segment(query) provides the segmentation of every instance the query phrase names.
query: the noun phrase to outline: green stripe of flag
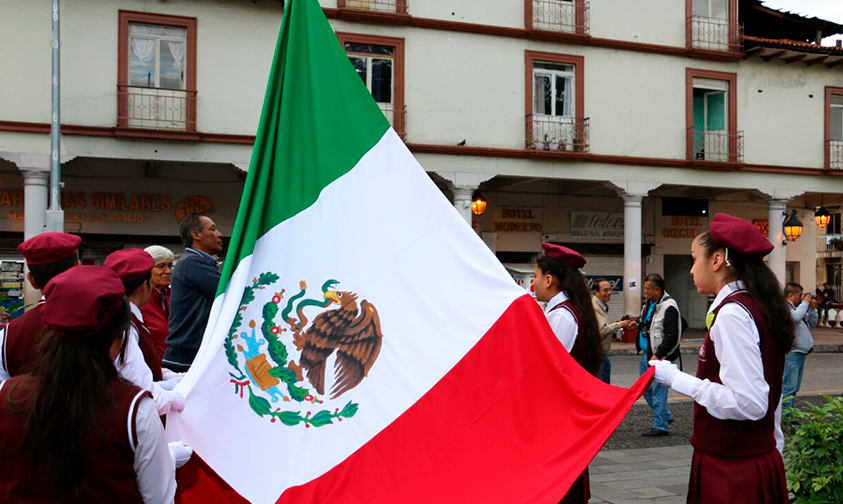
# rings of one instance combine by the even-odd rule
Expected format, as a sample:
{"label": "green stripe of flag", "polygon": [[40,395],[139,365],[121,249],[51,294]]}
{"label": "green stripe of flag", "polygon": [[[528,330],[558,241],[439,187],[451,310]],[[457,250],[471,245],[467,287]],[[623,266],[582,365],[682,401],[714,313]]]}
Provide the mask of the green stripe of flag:
{"label": "green stripe of flag", "polygon": [[248,173],[224,266],[217,296],[225,292],[230,277],[242,259],[252,254],[257,240],[276,225],[294,216],[315,203],[323,188],[350,170],[380,139],[389,127],[388,122],[351,64],[339,43],[317,0],[288,0],[284,12]]}

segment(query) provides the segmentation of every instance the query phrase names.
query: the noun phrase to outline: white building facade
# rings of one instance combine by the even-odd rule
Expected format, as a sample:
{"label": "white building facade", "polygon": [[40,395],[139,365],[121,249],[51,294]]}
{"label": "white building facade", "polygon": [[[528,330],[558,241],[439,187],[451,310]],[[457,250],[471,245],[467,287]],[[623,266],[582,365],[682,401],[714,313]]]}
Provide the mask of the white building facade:
{"label": "white building facade", "polygon": [[[611,316],[638,313],[642,280],[647,273],[662,273],[691,326],[701,327],[708,301],[696,293],[687,272],[691,239],[716,212],[725,211],[756,222],[777,246],[769,262],[782,280],[795,280],[810,288],[817,282],[815,208],[840,204],[843,185],[843,50],[803,41],[843,30],[838,24],[775,13],[755,0],[495,0],[318,0],[355,68],[409,148],[499,258],[516,273],[533,261],[542,241],[560,242],[584,252],[588,277],[608,277],[617,287]],[[66,229],[84,236],[83,258],[94,263],[115,247],[156,242],[177,247],[177,217],[190,210],[209,210],[223,231],[231,232],[283,8],[277,0],[77,0],[62,7],[62,150]],[[43,229],[49,145],[50,1],[34,0],[0,6],[0,57],[7,69],[0,85],[0,251],[13,256],[13,244]],[[801,239],[784,244],[782,222],[794,209],[804,225]],[[472,216],[469,203],[477,189],[488,199],[485,214]]]}

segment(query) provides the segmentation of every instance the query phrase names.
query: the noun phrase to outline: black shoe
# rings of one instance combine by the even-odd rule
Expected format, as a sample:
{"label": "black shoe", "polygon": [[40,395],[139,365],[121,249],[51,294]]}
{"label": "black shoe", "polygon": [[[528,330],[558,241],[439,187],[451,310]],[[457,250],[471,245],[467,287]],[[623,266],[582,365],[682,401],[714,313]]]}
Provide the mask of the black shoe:
{"label": "black shoe", "polygon": [[667,436],[669,435],[668,431],[652,428],[648,431],[643,433],[642,436],[647,437],[656,437]]}

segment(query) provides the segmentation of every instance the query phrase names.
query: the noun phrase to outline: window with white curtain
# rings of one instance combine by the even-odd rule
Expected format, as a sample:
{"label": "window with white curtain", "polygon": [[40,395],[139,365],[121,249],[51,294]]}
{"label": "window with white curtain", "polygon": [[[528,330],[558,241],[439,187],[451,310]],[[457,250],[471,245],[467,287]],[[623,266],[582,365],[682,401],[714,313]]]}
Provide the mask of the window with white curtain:
{"label": "window with white curtain", "polygon": [[132,86],[173,89],[186,89],[186,84],[185,74],[186,70],[187,28],[162,26],[136,23],[129,23],[129,61],[128,84]]}
{"label": "window with white curtain", "polygon": [[544,115],[562,117],[574,117],[575,89],[575,66],[556,63],[535,62],[533,69],[534,103],[532,112],[536,115]]}

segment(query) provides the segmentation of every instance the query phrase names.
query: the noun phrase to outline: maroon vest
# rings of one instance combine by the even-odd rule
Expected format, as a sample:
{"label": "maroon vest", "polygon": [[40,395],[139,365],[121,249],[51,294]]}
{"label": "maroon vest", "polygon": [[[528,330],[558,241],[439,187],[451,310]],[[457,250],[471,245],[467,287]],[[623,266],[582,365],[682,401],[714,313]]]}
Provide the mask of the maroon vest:
{"label": "maroon vest", "polygon": [[[26,398],[34,383],[32,376],[26,375],[7,380],[0,389],[0,456],[0,502],[31,503],[54,503],[103,502],[142,503],[142,498],[137,488],[134,467],[134,447],[137,442],[137,433],[134,429],[138,403],[148,393],[123,380],[114,380],[110,387],[111,399],[108,404],[96,406],[98,418],[102,419],[97,429],[90,432],[86,440],[85,474],[80,495],[75,497],[63,494],[48,484],[48,468],[43,463],[33,470],[30,453],[23,444],[25,420],[22,414],[10,412],[8,397],[13,393],[16,399]],[[133,428],[131,438],[127,427],[130,421]]]}
{"label": "maroon vest", "polygon": [[163,380],[161,362],[156,351],[150,332],[144,324],[138,319],[134,313],[131,313],[131,324],[136,328],[138,335],[138,343],[146,364],[152,372],[153,381],[158,382]]}
{"label": "maroon vest", "polygon": [[18,318],[10,322],[6,327],[2,351],[0,354],[4,368],[13,377],[24,373],[28,367],[34,361],[35,350],[45,333],[45,324],[42,317],[43,301]]}
{"label": "maroon vest", "polygon": [[[714,326],[720,309],[728,303],[738,303],[751,315],[759,333],[761,355],[764,371],[764,377],[769,386],[768,409],[766,415],[758,421],[740,420],[720,420],[709,414],[705,407],[695,403],[694,408],[694,427],[691,442],[695,449],[716,456],[726,458],[739,458],[763,454],[775,448],[775,411],[781,396],[784,365],[784,353],[780,351],[755,301],[747,291],[742,290],[731,294],[714,310]],[[709,331],[706,335],[699,352],[697,377],[716,383],[722,383],[719,375],[720,367]]]}
{"label": "maroon vest", "polygon": [[583,321],[577,308],[572,304],[570,300],[567,300],[553,307],[548,313],[560,308],[568,310],[574,317],[577,323],[577,335],[573,347],[569,353],[575,360],[579,364],[585,368],[586,346],[586,337],[585,339],[586,330]]}

